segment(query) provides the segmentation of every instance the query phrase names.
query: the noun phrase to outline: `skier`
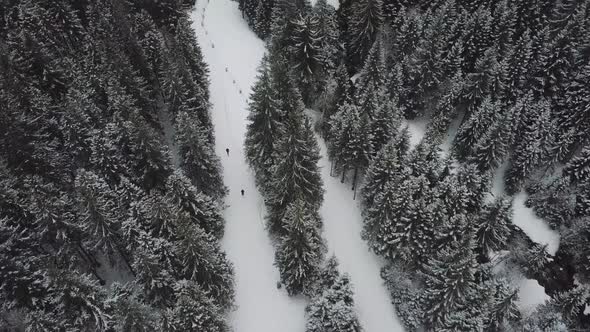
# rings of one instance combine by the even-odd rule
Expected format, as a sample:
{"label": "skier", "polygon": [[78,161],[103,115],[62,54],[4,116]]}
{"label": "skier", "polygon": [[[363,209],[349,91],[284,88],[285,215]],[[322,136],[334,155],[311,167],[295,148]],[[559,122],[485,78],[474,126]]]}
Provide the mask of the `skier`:
{"label": "skier", "polygon": [[244,189],[241,189],[241,195],[244,196]]}
{"label": "skier", "polygon": [[229,148],[225,148],[227,149],[225,150],[228,156],[229,156]]}

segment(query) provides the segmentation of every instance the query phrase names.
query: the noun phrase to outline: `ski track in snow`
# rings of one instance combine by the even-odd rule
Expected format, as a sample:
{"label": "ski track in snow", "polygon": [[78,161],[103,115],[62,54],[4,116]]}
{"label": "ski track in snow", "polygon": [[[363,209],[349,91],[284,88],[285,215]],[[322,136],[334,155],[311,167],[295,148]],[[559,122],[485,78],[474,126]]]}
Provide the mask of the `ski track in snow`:
{"label": "ski track in snow", "polygon": [[353,193],[349,183],[340,183],[340,177],[330,177],[330,162],[327,156],[327,148],[323,140],[316,134],[321,150],[320,166],[325,190],[324,202],[320,210],[324,225],[324,233],[329,249],[329,255],[335,254],[340,264],[340,271],[348,273],[354,288],[354,298],[359,320],[365,332],[390,332],[405,331],[396,316],[394,307],[380,274],[383,261],[370,251],[367,243],[361,238],[362,220],[358,201],[353,200]]}
{"label": "ski track in snow", "polygon": [[[223,178],[230,191],[226,201],[228,205],[224,212],[226,227],[222,245],[229,259],[233,262],[235,273],[236,310],[229,314],[230,322],[236,332],[303,332],[305,328],[304,308],[306,303],[302,299],[289,297],[284,290],[277,290],[276,283],[279,279],[279,274],[274,265],[274,248],[263,223],[264,207],[262,199],[255,186],[254,179],[244,158],[243,145],[246,128],[247,100],[251,86],[255,80],[256,70],[265,51],[265,46],[248,27],[237,8],[238,3],[228,0],[199,0],[196,11],[192,14],[194,28],[203,52],[204,58],[210,69],[212,116],[216,138],[216,152],[221,158],[223,169]],[[243,187],[246,196],[241,196],[240,191]],[[225,148],[230,148],[230,156],[226,154]],[[204,26],[200,25],[204,16]]]}

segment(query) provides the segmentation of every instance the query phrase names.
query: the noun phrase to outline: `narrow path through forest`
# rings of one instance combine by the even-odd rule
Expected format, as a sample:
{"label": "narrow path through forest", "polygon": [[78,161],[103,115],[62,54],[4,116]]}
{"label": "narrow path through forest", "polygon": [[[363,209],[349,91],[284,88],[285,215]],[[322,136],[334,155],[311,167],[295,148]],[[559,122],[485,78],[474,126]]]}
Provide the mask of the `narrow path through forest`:
{"label": "narrow path through forest", "polygon": [[[193,15],[194,25],[206,61],[210,67],[211,89],[213,107],[212,114],[216,137],[216,151],[222,158],[224,180],[231,191],[228,200],[228,207],[225,211],[226,229],[223,245],[236,270],[236,303],[238,307],[232,316],[234,326],[239,332],[305,331],[304,300],[287,298],[285,293],[276,289],[275,285],[278,278],[278,272],[273,265],[274,251],[263,224],[264,204],[255,186],[253,177],[244,159],[243,144],[247,121],[247,97],[256,78],[256,70],[265,51],[263,42],[256,37],[242,18],[236,3],[229,0],[201,0]],[[340,271],[349,273],[355,292],[356,309],[365,332],[391,332],[404,331],[397,318],[391,300],[380,276],[381,261],[368,250],[368,246],[361,238],[362,220],[359,207],[353,199],[350,187],[329,176],[329,163],[324,142],[318,137],[321,148],[322,157],[320,164],[326,191],[325,200],[321,210],[330,254],[334,253],[340,261]],[[239,192],[243,188],[247,194],[242,198]],[[230,148],[230,156],[226,154],[225,148]]]}
{"label": "narrow path through forest", "polygon": [[[236,311],[230,314],[231,324],[237,332],[303,332],[305,328],[304,308],[305,304],[304,300],[290,298],[284,290],[277,289],[276,284],[280,276],[274,265],[274,249],[263,223],[265,211],[263,201],[255,185],[253,177],[244,157],[243,144],[246,129],[247,97],[250,93],[250,86],[255,82],[256,70],[265,50],[263,42],[257,38],[242,19],[236,2],[228,0],[199,0],[192,17],[199,42],[203,51],[204,59],[210,68],[212,116],[216,138],[216,152],[221,157],[224,181],[230,190],[226,202],[228,206],[224,211],[226,230],[222,243],[224,249],[235,268],[236,288]],[[241,188],[246,191],[243,197],[240,192]],[[229,156],[225,153],[227,147],[230,151]]]}

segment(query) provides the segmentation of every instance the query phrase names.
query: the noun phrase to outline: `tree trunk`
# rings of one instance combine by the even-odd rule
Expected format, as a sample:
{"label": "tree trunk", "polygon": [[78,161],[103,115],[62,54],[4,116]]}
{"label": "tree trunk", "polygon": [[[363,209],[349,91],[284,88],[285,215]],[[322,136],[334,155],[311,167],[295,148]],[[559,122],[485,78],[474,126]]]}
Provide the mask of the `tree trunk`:
{"label": "tree trunk", "polygon": [[347,169],[345,166],[342,171],[341,183],[344,183],[346,173]]}
{"label": "tree trunk", "polygon": [[357,199],[356,198],[357,185],[358,167],[355,167],[353,179],[353,186],[352,188],[354,192],[353,196],[353,200]]}

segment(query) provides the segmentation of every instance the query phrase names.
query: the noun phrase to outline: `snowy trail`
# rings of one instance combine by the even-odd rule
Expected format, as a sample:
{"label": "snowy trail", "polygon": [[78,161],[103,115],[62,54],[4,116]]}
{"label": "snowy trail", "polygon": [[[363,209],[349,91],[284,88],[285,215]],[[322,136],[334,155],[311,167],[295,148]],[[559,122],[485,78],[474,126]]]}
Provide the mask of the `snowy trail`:
{"label": "snowy trail", "polygon": [[361,237],[362,219],[359,204],[353,198],[353,193],[348,183],[340,184],[340,177],[330,177],[330,162],[327,156],[327,148],[323,140],[316,135],[321,151],[320,167],[325,189],[324,202],[320,211],[324,224],[324,235],[327,240],[330,256],[333,252],[339,260],[341,272],[349,273],[354,290],[354,299],[360,322],[366,332],[391,332],[404,331],[401,322],[396,318],[395,310],[380,274],[383,263],[377,256],[370,251],[368,245]]}
{"label": "snowy trail", "polygon": [[[230,191],[226,201],[228,205],[224,212],[226,223],[226,229],[222,244],[229,258],[234,263],[236,282],[236,310],[230,314],[231,324],[237,332],[301,332],[305,331],[304,301],[291,298],[283,291],[276,288],[276,283],[279,279],[279,272],[274,266],[274,249],[263,224],[264,208],[263,201],[256,188],[253,177],[245,161],[243,149],[243,142],[246,129],[247,101],[251,86],[255,80],[256,70],[265,50],[264,43],[254,35],[243,20],[235,2],[228,0],[199,0],[196,11],[192,15],[195,30],[203,51],[204,58],[210,69],[212,116],[216,138],[216,152],[221,158],[223,169],[223,178]],[[204,26],[201,26],[203,12],[205,12]],[[243,187],[246,196],[241,196],[240,191]],[[226,154],[225,148],[230,148],[230,156]]]}

